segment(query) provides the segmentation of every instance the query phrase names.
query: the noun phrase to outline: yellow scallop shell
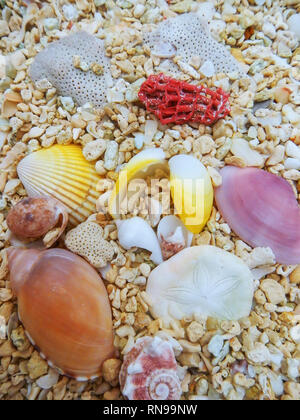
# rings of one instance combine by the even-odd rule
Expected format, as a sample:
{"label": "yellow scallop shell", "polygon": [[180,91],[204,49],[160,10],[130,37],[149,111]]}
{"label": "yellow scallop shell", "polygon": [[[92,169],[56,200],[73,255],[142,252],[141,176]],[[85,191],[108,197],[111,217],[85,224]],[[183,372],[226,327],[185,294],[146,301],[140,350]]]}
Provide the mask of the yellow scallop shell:
{"label": "yellow scallop shell", "polygon": [[96,201],[99,196],[96,187],[100,177],[96,172],[92,163],[86,161],[82,154],[82,150],[80,146],[76,145],[56,145],[46,149],[42,149],[27,156],[20,162],[17,169],[19,177],[25,188],[29,196],[33,197],[46,196],[50,196],[55,198],[65,205],[69,213],[69,219],[72,225],[76,225],[86,220],[92,214],[96,212]]}

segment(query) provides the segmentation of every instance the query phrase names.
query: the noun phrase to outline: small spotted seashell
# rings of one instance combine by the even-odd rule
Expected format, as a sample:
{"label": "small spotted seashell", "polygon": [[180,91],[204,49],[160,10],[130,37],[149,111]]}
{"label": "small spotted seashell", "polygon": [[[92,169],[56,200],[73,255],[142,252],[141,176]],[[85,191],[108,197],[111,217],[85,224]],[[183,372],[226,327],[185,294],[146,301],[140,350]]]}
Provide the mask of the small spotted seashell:
{"label": "small spotted seashell", "polygon": [[144,337],[137,340],[135,345],[129,353],[125,357],[120,373],[120,384],[123,395],[130,400],[179,400],[182,392],[181,385],[177,372],[177,365],[172,347],[168,342],[163,340],[158,337]]}

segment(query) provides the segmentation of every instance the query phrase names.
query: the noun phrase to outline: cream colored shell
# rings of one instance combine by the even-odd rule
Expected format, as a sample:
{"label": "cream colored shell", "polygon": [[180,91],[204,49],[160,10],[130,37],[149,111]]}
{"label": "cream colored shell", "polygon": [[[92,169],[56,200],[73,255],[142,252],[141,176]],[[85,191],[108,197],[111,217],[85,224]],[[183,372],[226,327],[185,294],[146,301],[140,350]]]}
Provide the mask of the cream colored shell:
{"label": "cream colored shell", "polygon": [[151,312],[155,318],[162,318],[167,322],[174,318],[179,320],[195,314],[209,316],[220,319],[235,320],[249,315],[253,296],[253,279],[250,270],[242,260],[230,253],[216,247],[203,245],[185,249],[157,267],[151,273],[148,280],[146,291],[152,301]]}

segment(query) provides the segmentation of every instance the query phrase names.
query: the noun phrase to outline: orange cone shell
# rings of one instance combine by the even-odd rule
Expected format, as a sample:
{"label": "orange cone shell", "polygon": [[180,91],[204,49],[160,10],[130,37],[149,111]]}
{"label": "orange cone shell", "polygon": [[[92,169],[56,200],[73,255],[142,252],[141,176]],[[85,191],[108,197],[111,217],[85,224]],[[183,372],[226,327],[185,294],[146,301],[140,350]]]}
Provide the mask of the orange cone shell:
{"label": "orange cone shell", "polygon": [[18,298],[19,317],[34,344],[48,361],[50,365],[56,367],[63,373],[78,380],[84,380],[99,376],[102,364],[106,359],[114,356],[112,321],[111,310],[107,293],[104,285],[98,273],[84,260],[68,251],[61,249],[52,249],[44,251],[16,249],[12,248],[8,251],[12,287]]}

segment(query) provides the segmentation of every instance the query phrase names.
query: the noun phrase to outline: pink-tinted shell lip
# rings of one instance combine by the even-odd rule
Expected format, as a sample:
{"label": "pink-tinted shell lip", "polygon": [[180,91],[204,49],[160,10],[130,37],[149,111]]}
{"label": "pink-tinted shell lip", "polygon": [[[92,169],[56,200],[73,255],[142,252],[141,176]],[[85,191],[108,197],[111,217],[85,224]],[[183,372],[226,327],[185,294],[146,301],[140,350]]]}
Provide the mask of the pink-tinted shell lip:
{"label": "pink-tinted shell lip", "polygon": [[291,186],[287,181],[280,177],[263,170],[255,168],[242,168],[227,166],[221,170],[222,180],[222,185],[215,190],[215,197],[217,206],[222,216],[239,238],[253,247],[271,247],[278,263],[291,265],[300,263],[300,209]]}
{"label": "pink-tinted shell lip", "polygon": [[[7,216],[7,223],[10,230],[10,235],[9,239],[11,244],[17,247],[35,248],[38,249],[50,248],[60,237],[66,229],[68,222],[68,213],[64,205],[54,198],[47,196],[32,198],[34,197],[29,197],[25,198],[16,204],[9,212]],[[56,227],[60,229],[53,238],[46,244],[43,243],[41,239],[50,231]]]}

